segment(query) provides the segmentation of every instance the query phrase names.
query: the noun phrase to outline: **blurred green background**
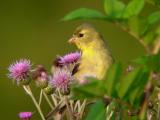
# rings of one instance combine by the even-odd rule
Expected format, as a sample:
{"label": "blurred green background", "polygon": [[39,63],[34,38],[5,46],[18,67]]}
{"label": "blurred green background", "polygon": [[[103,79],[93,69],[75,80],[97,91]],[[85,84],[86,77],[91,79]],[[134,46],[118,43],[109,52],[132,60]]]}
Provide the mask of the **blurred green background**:
{"label": "blurred green background", "polygon": [[[0,80],[0,110],[1,120],[18,120],[17,114],[21,111],[34,111],[36,110],[29,97],[24,93],[23,89],[15,84],[7,78],[7,68],[9,64],[20,58],[27,58],[32,61],[33,65],[43,64],[49,71],[53,60],[57,55],[62,55],[71,51],[76,50],[76,47],[68,44],[67,41],[72,35],[75,28],[82,23],[87,22],[92,23],[101,33],[108,42],[111,50],[115,59],[124,63],[128,63],[130,60],[135,58],[144,53],[142,46],[138,44],[136,40],[120,29],[109,23],[102,21],[88,21],[82,20],[66,22],[61,21],[64,15],[73,10],[77,8],[84,7],[91,8],[103,11],[103,2],[99,0],[49,0],[6,0],[4,1],[0,0],[0,17],[1,15],[0,24]],[[33,120],[40,120],[38,113],[33,116]],[[45,113],[49,111],[47,105],[44,105]],[[33,85],[34,90],[38,93],[38,89]],[[150,8],[150,6],[147,7]]]}

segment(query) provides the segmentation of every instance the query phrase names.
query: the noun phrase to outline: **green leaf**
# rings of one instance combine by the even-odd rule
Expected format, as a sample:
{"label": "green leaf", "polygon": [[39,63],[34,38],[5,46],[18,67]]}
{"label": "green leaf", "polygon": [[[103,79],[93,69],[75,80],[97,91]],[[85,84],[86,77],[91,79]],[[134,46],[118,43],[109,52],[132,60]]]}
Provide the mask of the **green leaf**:
{"label": "green leaf", "polygon": [[87,116],[85,120],[105,120],[105,106],[102,100],[98,100],[95,104],[92,105]]}
{"label": "green leaf", "polygon": [[139,74],[139,73],[141,70],[142,69],[138,68],[133,71],[129,73],[127,73],[129,74],[125,76],[121,81],[119,87],[117,91],[118,91],[118,96],[123,99],[130,91],[129,91],[132,85],[136,79]]}
{"label": "green leaf", "polygon": [[[106,113],[106,118],[107,116],[106,120],[108,120],[108,119],[111,120],[117,120],[115,119],[119,120],[121,119],[117,119],[121,117],[120,112],[117,116],[117,111],[120,111],[118,109],[120,108],[119,104],[116,100],[112,100],[110,104],[107,106]],[[111,115],[112,113],[112,117]],[[111,119],[109,119],[109,118],[110,118]]]}
{"label": "green leaf", "polygon": [[149,79],[149,71],[147,71],[144,69],[143,69],[139,72],[139,76],[138,74],[137,77],[133,84],[132,85],[131,89],[128,91],[130,91],[128,95],[129,96],[129,100],[132,105],[138,106],[139,105],[141,101],[140,101],[142,96],[144,92],[144,88],[146,85]]}
{"label": "green leaf", "polygon": [[104,5],[104,9],[107,15],[112,18],[121,18],[124,8],[125,8],[125,4],[122,2],[118,0],[105,0]]}
{"label": "green leaf", "polygon": [[105,91],[102,85],[102,81],[95,79],[91,78],[87,79],[89,80],[89,83],[83,85],[73,86],[72,87],[72,91],[74,96],[72,96],[76,99],[92,98],[98,97],[102,97],[105,93]]}
{"label": "green leaf", "polygon": [[146,44],[150,44],[153,43],[153,42],[157,36],[158,35],[154,32],[156,31],[151,31],[149,32],[143,37],[144,41]]}
{"label": "green leaf", "polygon": [[123,17],[127,19],[133,16],[135,16],[139,14],[143,8],[144,6],[145,0],[133,0],[129,2],[124,11],[123,16]]}
{"label": "green leaf", "polygon": [[146,18],[145,27],[143,29],[142,34],[141,32],[142,35],[146,33],[150,27],[156,23],[156,22],[160,21],[160,11],[157,11],[148,16],[147,20]]}
{"label": "green leaf", "polygon": [[159,7],[160,7],[160,0],[147,0],[147,2],[153,5],[155,5]]}
{"label": "green leaf", "polygon": [[160,5],[160,0],[153,0],[156,2],[154,3]]}
{"label": "green leaf", "polygon": [[143,65],[147,70],[151,70],[159,72],[160,70],[160,53],[159,53],[155,55],[143,56],[138,58],[133,61],[134,62],[138,64]]}
{"label": "green leaf", "polygon": [[101,19],[106,17],[101,13],[100,12],[93,9],[83,8],[79,8],[81,9],[77,9],[71,12],[65,16],[62,20],[66,21],[70,20],[81,19]]}
{"label": "green leaf", "polygon": [[160,11],[157,11],[153,13],[147,18],[147,23],[150,24],[154,24],[154,23],[159,21],[160,19]]}
{"label": "green leaf", "polygon": [[119,83],[120,77],[120,76],[122,72],[121,64],[117,63],[116,63],[112,65],[108,71],[105,78],[105,84],[104,84],[106,87],[107,91],[107,95],[112,96],[112,98],[115,94],[116,90],[116,84]]}
{"label": "green leaf", "polygon": [[128,23],[129,29],[138,35],[139,35],[140,27],[140,21],[138,17],[136,16],[132,16],[134,17],[129,18]]}

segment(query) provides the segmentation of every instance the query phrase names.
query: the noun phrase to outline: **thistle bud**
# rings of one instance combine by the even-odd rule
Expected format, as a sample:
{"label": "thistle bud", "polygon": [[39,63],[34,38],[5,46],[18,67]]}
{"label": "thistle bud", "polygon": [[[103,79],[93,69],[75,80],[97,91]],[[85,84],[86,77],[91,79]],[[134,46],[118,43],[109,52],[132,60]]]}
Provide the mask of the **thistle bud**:
{"label": "thistle bud", "polygon": [[49,95],[53,94],[54,90],[54,88],[50,85],[47,86],[47,87],[43,89],[46,94]]}
{"label": "thistle bud", "polygon": [[42,65],[38,65],[34,72],[33,73],[33,79],[34,79],[37,86],[43,89],[43,88],[47,87],[49,78],[48,77],[47,73],[45,69]]}

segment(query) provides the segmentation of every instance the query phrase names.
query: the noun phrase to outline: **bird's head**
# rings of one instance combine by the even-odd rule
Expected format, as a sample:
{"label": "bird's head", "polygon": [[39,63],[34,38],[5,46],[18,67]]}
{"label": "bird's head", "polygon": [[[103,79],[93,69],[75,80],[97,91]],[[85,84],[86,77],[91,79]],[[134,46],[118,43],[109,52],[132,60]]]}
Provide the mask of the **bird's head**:
{"label": "bird's head", "polygon": [[68,42],[74,44],[80,49],[81,49],[85,48],[89,46],[94,42],[96,42],[96,38],[100,35],[99,34],[96,30],[92,25],[88,24],[84,23],[86,24],[83,24],[76,28],[75,32],[74,32],[72,37],[70,38]]}

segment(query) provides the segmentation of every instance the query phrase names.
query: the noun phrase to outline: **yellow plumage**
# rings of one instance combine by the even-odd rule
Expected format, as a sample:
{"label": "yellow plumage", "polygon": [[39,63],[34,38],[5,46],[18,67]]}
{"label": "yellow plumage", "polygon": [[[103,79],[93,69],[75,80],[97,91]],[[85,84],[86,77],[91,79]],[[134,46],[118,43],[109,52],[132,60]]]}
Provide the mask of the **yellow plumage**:
{"label": "yellow plumage", "polygon": [[80,49],[82,53],[82,56],[80,61],[80,65],[78,69],[78,71],[75,75],[75,78],[81,82],[85,82],[85,77],[91,77],[89,76],[95,77],[98,79],[102,79],[110,65],[112,64],[113,60],[109,50],[105,42],[101,36],[96,30],[95,28],[88,24],[83,24],[77,28],[74,33],[72,38],[68,41],[71,43],[74,43]]}

